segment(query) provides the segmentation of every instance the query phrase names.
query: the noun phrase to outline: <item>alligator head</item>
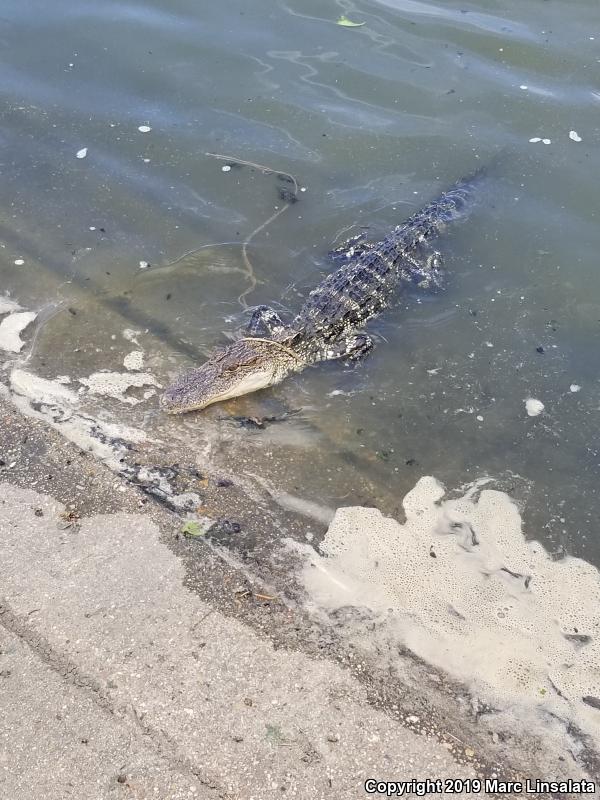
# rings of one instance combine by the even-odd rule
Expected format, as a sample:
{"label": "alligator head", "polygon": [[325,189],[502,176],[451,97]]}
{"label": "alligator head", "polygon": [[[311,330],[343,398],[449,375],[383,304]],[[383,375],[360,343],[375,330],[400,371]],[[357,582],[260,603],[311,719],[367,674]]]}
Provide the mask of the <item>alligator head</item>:
{"label": "alligator head", "polygon": [[280,343],[268,340],[247,338],[241,339],[226,347],[216,351],[208,361],[199,368],[181,376],[177,381],[166,389],[161,398],[161,408],[168,413],[175,414],[202,409],[211,404],[253,392],[280,382],[291,372],[299,368],[303,364],[292,351]]}

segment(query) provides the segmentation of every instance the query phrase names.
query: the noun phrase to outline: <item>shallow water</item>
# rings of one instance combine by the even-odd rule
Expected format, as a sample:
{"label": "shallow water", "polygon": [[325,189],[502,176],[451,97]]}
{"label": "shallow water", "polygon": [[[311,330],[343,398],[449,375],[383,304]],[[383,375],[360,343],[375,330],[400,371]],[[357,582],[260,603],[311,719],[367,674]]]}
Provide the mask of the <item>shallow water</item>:
{"label": "shallow water", "polygon": [[[162,383],[196,361],[244,322],[238,296],[249,287],[241,242],[282,206],[276,176],[245,167],[229,169],[206,153],[228,154],[293,174],[306,192],[251,241],[248,251],[258,283],[247,303],[273,302],[293,312],[326,270],[329,245],[367,224],[373,236],[396,224],[453,181],[502,153],[490,172],[485,193],[471,217],[441,241],[449,276],[443,293],[406,297],[371,326],[379,341],[375,352],[357,368],[331,363],[307,371],[270,391],[186,418],[164,419],[153,398],[140,408],[138,421],[199,453],[211,434],[212,454],[281,488],[323,508],[372,501],[389,513],[422,474],[433,474],[452,489],[488,474],[525,503],[526,528],[555,552],[565,550],[600,563],[597,526],[600,288],[597,176],[599,172],[600,44],[596,2],[556,3],[533,0],[490,2],[391,0],[324,4],[311,0],[216,4],[187,1],[10,3],[3,3],[2,75],[2,204],[0,208],[0,287],[31,309],[62,298],[65,310],[48,321],[37,342],[35,369],[46,378],[67,373],[76,378],[113,365],[127,350],[115,317],[153,337],[145,356]],[[299,414],[264,430],[237,429],[223,417],[266,414],[273,408],[301,409]],[[530,397],[542,401],[544,413],[530,418],[524,403]],[[334,24],[341,13],[364,26],[348,28]],[[117,419],[131,409],[108,402]]]}

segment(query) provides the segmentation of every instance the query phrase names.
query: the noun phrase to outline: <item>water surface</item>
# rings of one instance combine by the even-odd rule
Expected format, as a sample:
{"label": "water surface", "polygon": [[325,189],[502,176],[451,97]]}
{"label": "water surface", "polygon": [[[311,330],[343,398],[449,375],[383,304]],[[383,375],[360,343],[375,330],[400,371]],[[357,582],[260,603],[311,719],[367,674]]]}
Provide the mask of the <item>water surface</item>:
{"label": "water surface", "polygon": [[[302,189],[298,201],[252,239],[248,252],[259,285],[245,300],[294,312],[326,270],[329,245],[367,225],[373,237],[396,224],[455,180],[501,153],[474,214],[440,242],[448,272],[446,289],[433,295],[404,297],[371,327],[379,346],[364,363],[351,369],[332,362],[307,371],[270,391],[184,418],[165,419],[152,398],[134,410],[110,400],[108,411],[186,447],[192,459],[208,452],[222,464],[326,509],[357,502],[377,504],[390,514],[421,474],[433,474],[452,489],[488,474],[524,504],[528,534],[540,537],[557,553],[565,550],[600,563],[597,529],[600,297],[598,210],[600,55],[597,3],[530,0],[428,3],[418,0],[235,2],[219,4],[189,0],[4,2],[2,14],[2,203],[0,210],[0,287],[31,308],[62,298],[69,309],[51,319],[39,337],[34,363],[39,374],[82,376],[117,365],[131,346],[120,336],[125,325],[147,332],[146,358],[163,383],[201,358],[245,322],[239,295],[250,286],[240,243],[282,206],[276,176],[245,167],[227,170],[207,153],[228,154],[295,175]],[[274,409],[300,412],[262,431],[237,428],[231,416],[263,416]],[[536,418],[526,415],[526,398],[540,399],[546,410]],[[364,26],[347,29],[334,24],[342,14]]]}

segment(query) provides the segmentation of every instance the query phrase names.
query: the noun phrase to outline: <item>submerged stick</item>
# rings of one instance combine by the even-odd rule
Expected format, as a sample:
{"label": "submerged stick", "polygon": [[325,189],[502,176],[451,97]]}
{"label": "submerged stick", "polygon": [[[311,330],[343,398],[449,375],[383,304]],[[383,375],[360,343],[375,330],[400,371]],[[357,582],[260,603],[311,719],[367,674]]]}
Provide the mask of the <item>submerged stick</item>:
{"label": "submerged stick", "polygon": [[298,182],[292,174],[250,161],[216,153],[207,152],[205,155],[234,164],[251,167],[260,170],[265,174],[275,174],[289,181],[293,186],[292,190],[281,190],[280,195],[285,204],[247,236],[242,245],[242,256],[247,277],[250,284],[246,290],[239,295],[238,301],[243,308],[249,308],[245,299],[256,287],[257,281],[253,267],[248,255],[248,247],[253,238],[261,232],[294,203],[298,198]]}

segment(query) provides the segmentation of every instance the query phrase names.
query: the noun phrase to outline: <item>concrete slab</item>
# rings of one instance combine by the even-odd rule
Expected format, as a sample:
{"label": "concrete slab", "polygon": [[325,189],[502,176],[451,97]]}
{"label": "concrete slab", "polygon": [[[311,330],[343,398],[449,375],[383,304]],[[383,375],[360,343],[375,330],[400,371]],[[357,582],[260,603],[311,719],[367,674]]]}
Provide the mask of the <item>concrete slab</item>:
{"label": "concrete slab", "polygon": [[[446,748],[431,738],[417,736],[368,704],[364,689],[336,664],[277,650],[238,621],[226,617],[183,587],[184,570],[179,560],[159,540],[160,528],[145,515],[120,513],[91,516],[65,528],[68,511],[54,497],[4,482],[0,504],[0,548],[3,553],[0,611],[3,640],[1,661],[4,716],[2,730],[3,795],[15,799],[68,796],[56,786],[68,776],[74,790],[87,797],[112,797],[120,774],[142,796],[178,797],[207,796],[205,787],[214,787],[217,796],[264,800],[284,795],[305,798],[357,798],[366,778],[411,778],[475,776],[472,767],[456,764]],[[32,751],[37,753],[35,770],[26,767]]]}

